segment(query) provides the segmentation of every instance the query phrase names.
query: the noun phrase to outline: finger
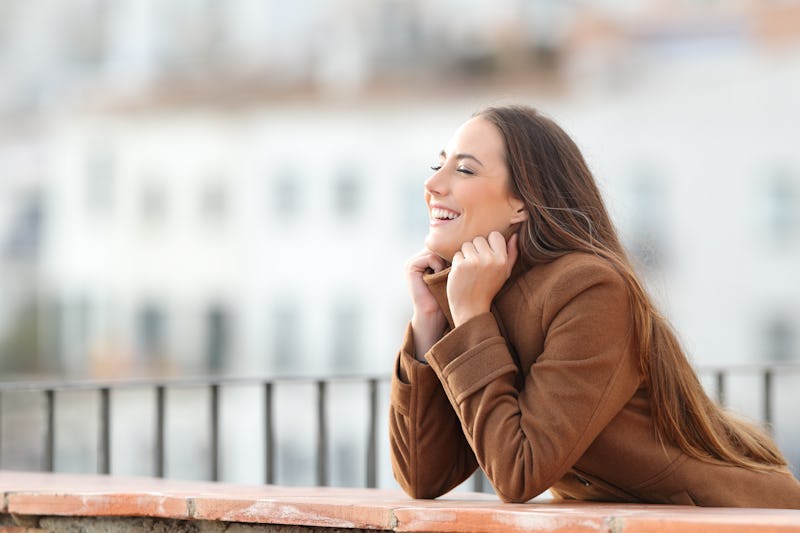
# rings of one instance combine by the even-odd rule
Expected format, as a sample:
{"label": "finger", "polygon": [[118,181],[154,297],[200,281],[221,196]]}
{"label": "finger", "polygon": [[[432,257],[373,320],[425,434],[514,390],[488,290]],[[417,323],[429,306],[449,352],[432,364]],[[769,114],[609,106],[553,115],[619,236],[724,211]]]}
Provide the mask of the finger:
{"label": "finger", "polygon": [[476,250],[477,254],[482,255],[490,255],[494,253],[488,241],[482,236],[479,236],[473,239],[472,243]]}
{"label": "finger", "polygon": [[478,253],[475,246],[472,242],[468,241],[463,244],[461,248],[461,253],[463,254],[463,258],[466,259],[477,257]]}
{"label": "finger", "polygon": [[452,263],[453,267],[457,267],[464,259],[464,256],[461,251],[457,251],[454,255]]}
{"label": "finger", "polygon": [[507,244],[505,239],[501,233],[497,231],[494,231],[489,234],[488,240],[488,244],[491,248],[491,252],[503,258],[507,257],[506,256]]}
{"label": "finger", "polygon": [[428,265],[434,272],[438,272],[444,269],[445,264],[443,259],[435,253],[431,252],[428,256]]}
{"label": "finger", "polygon": [[444,264],[444,260],[439,256],[433,252],[425,248],[410,259],[409,264],[422,267],[437,267],[441,268]]}

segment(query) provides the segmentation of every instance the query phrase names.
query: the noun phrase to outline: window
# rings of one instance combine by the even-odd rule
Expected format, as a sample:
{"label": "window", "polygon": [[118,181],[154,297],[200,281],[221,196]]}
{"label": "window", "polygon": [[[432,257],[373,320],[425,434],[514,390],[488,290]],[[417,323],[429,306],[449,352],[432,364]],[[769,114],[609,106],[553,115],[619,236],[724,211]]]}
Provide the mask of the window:
{"label": "window", "polygon": [[161,306],[155,303],[148,303],[143,305],[138,314],[138,321],[137,332],[139,351],[142,358],[148,362],[153,362],[159,360],[165,355],[166,349],[166,319],[165,314]]}
{"label": "window", "polygon": [[206,360],[209,371],[214,372],[218,372],[223,369],[223,363],[226,359],[229,346],[230,320],[227,312],[222,306],[217,304],[210,307],[206,315],[206,329],[207,333],[206,342]]}
{"label": "window", "polygon": [[22,197],[17,200],[17,212],[10,217],[8,234],[5,240],[0,240],[0,257],[5,256],[5,259],[31,260],[38,257],[44,216],[43,202],[40,194],[37,192],[26,197]]}
{"label": "window", "polygon": [[764,332],[764,343],[766,359],[770,362],[779,363],[786,363],[794,360],[797,355],[796,350],[796,332],[789,318],[782,314],[775,314],[767,323]]}
{"label": "window", "polygon": [[348,167],[341,169],[334,179],[334,211],[341,217],[348,217],[355,214],[360,210],[362,201],[361,194],[361,181],[355,169]]}
{"label": "window", "polygon": [[764,224],[767,235],[775,244],[786,245],[795,240],[800,230],[800,195],[797,182],[793,180],[791,174],[787,171],[781,169],[773,172],[772,176],[767,180],[764,195]]}

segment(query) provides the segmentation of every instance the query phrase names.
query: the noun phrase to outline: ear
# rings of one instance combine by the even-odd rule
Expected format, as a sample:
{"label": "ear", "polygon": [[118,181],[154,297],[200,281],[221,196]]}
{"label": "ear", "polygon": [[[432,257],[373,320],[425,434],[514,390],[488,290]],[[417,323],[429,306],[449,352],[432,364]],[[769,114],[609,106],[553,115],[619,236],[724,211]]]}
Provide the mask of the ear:
{"label": "ear", "polygon": [[509,198],[509,204],[511,208],[512,212],[510,220],[510,223],[513,224],[522,222],[528,219],[529,215],[528,211],[525,206],[524,202],[520,199],[513,197]]}

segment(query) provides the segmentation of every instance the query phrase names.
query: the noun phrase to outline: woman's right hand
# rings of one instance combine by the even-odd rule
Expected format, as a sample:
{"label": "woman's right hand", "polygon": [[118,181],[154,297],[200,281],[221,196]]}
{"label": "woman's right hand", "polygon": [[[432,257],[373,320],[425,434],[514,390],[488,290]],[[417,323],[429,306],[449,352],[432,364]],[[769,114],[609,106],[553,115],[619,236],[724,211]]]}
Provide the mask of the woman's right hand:
{"label": "woman's right hand", "polygon": [[446,324],[446,319],[444,314],[423,279],[423,275],[429,269],[437,273],[446,267],[445,261],[435,253],[426,248],[410,258],[406,265],[406,275],[412,301],[413,309],[411,324],[414,337],[415,356],[418,360],[425,361],[424,354],[442,337]]}

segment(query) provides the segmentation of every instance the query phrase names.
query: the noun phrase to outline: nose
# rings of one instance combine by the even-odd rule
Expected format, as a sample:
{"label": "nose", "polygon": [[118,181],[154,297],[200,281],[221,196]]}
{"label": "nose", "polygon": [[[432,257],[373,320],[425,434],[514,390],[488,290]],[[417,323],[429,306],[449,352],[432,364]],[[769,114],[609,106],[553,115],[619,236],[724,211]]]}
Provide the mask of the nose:
{"label": "nose", "polygon": [[424,188],[427,193],[436,196],[442,196],[446,192],[447,182],[445,175],[441,168],[440,168],[424,182]]}

